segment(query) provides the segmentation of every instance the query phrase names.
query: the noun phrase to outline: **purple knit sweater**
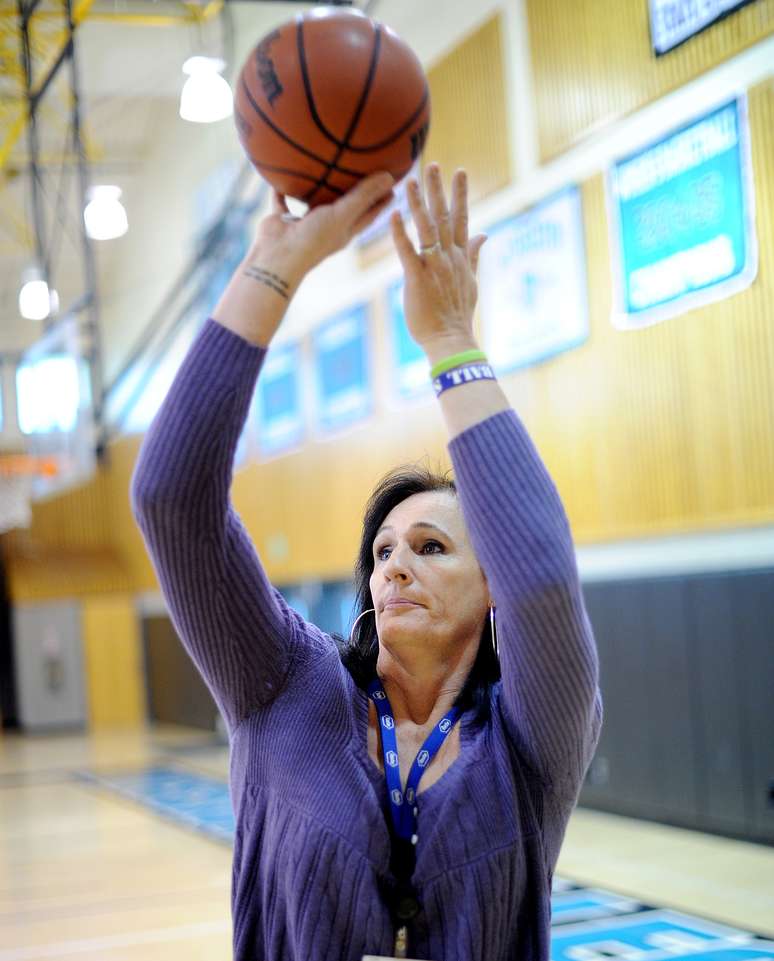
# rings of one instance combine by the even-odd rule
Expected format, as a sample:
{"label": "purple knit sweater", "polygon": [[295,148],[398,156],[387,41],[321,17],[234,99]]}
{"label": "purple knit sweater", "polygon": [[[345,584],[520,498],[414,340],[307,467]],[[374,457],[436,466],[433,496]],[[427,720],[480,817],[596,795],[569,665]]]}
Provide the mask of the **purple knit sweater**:
{"label": "purple knit sweater", "polygon": [[[144,441],[132,483],[132,503],[178,634],[214,697],[229,727],[231,792],[236,821],[232,879],[233,944],[235,961],[360,961],[363,954],[391,955],[395,937],[383,891],[391,879],[385,779],[367,753],[368,699],[343,666],[332,638],[296,614],[270,585],[250,539],[229,500],[234,455],[265,352],[209,319],[196,339]],[[468,429],[449,443],[465,520],[496,604],[502,678],[491,690],[492,720],[482,729],[466,713],[460,721],[461,755],[442,777],[419,795],[417,862],[414,881],[422,905],[409,955],[435,961],[546,961],[549,955],[551,880],[565,830],[598,738],[602,715],[595,644],[583,602],[567,519],[553,483],[517,415],[509,409]]]}

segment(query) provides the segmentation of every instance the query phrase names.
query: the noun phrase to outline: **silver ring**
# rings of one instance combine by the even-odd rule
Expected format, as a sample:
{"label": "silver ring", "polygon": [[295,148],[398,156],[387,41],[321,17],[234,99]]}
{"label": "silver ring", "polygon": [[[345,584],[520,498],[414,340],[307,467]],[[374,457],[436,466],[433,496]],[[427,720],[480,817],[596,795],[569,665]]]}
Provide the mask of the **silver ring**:
{"label": "silver ring", "polygon": [[434,253],[440,250],[442,246],[439,240],[433,244],[428,246],[424,246],[420,247],[420,254],[425,255],[429,254]]}

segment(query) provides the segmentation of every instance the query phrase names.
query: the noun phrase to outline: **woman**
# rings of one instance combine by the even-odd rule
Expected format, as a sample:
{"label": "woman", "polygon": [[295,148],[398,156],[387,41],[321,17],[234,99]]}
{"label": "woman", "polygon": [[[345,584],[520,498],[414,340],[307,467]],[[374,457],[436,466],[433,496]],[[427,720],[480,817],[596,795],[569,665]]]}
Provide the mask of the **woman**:
{"label": "woman", "polygon": [[436,164],[426,168],[426,205],[414,180],[407,191],[421,249],[414,250],[398,213],[391,220],[393,238],[405,273],[406,325],[433,365],[458,486],[412,473],[387,478],[368,507],[359,564],[361,613],[350,646],[341,654],[331,638],[293,612],[271,586],[229,498],[233,457],[266,350],[303,275],[371,222],[393,195],[389,174],[370,176],[335,203],[294,219],[276,194],[272,214],[261,222],[254,244],[195,342],[145,439],[132,485],[133,505],[178,632],[220,707],[230,735],[232,799],[237,820],[232,877],[234,956],[238,961],[359,961],[365,954],[451,961],[543,961],[548,957],[551,879],[566,826],[598,738],[601,716],[596,652],[579,585],[569,527],[558,495],[522,424],[479,355],[472,328],[477,257],[485,237],[468,238],[466,180],[462,170],[454,176],[450,212]]}

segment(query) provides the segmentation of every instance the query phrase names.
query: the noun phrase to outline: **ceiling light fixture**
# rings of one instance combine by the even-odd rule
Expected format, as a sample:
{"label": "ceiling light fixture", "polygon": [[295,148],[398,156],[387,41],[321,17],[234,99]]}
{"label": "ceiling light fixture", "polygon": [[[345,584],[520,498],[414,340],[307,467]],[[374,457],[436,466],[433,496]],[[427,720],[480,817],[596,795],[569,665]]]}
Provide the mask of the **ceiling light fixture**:
{"label": "ceiling light fixture", "polygon": [[98,185],[90,188],[87,194],[88,202],[84,210],[84,219],[87,233],[90,238],[97,240],[107,240],[119,237],[126,233],[128,229],[128,221],[126,211],[119,199],[122,193],[121,189],[117,186],[111,185]]}
{"label": "ceiling light fixture", "polygon": [[221,74],[226,65],[222,59],[202,56],[191,56],[184,62],[182,69],[188,76],[182,90],[179,111],[181,118],[193,122],[208,123],[217,121],[233,115],[233,95],[229,84]]}
{"label": "ceiling light fixture", "polygon": [[18,303],[20,314],[26,319],[39,321],[58,311],[59,303],[59,298],[56,290],[50,289],[41,269],[34,265],[25,270],[22,275],[22,283],[19,294]]}

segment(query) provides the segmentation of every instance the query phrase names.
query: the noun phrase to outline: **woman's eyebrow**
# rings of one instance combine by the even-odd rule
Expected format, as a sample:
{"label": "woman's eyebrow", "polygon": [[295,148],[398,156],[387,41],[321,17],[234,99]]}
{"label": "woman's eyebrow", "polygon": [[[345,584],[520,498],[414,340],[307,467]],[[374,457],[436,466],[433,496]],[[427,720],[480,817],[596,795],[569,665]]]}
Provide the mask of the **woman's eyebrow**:
{"label": "woman's eyebrow", "polygon": [[448,538],[450,535],[442,528],[430,522],[424,522],[420,521],[412,524],[410,529],[420,528],[433,530]]}
{"label": "woman's eyebrow", "polygon": [[[450,535],[442,528],[430,522],[421,521],[413,523],[408,530],[419,529],[430,529],[438,532],[445,537],[450,538]],[[384,531],[392,531],[393,529],[391,525],[383,525],[377,532],[374,538],[374,540]]]}

